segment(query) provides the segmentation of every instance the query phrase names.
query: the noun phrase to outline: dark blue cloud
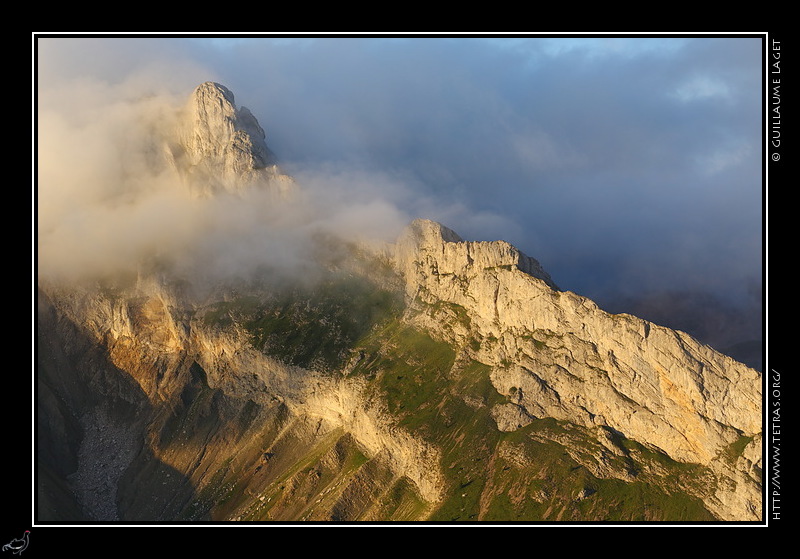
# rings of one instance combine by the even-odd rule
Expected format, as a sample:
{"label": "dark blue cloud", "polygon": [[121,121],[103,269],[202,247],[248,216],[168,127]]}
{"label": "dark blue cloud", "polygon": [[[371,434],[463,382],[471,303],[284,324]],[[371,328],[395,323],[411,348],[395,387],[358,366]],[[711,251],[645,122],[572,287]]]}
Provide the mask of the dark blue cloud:
{"label": "dark blue cloud", "polygon": [[504,238],[541,261],[560,286],[611,304],[624,296],[647,297],[666,292],[706,292],[728,301],[747,299],[762,281],[761,39],[711,37],[699,38],[530,38],[288,39],[248,38],[231,41],[187,39],[106,40],[98,66],[76,56],[60,72],[73,75],[112,72],[120,79],[127,73],[172,69],[168,82],[173,91],[212,78],[234,90],[237,102],[250,108],[267,132],[269,144],[291,173],[319,177],[322,171],[354,178],[352,191],[387,201],[404,214],[439,219],[468,239]]}
{"label": "dark blue cloud", "polygon": [[[760,272],[761,196],[761,45],[759,39],[696,39],[560,40],[551,40],[417,39],[385,41],[366,39],[332,39],[274,45],[268,41],[243,41],[223,52],[228,69],[217,68],[266,123],[274,149],[297,167],[327,161],[405,174],[426,198],[433,197],[442,209],[456,203],[514,221],[512,241],[541,259],[563,285],[592,294],[595,274],[585,272],[586,263],[602,266],[607,289],[618,286],[707,288],[733,294]],[[466,221],[449,224],[466,236],[504,235],[502,231],[481,229]]]}

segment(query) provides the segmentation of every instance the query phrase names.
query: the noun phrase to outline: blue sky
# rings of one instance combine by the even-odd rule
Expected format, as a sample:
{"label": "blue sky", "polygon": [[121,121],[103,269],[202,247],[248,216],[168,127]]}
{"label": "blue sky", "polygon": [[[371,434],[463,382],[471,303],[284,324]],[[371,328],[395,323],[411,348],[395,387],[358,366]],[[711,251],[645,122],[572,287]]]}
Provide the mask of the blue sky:
{"label": "blue sky", "polygon": [[98,103],[111,106],[136,92],[182,96],[206,79],[223,83],[255,114],[267,134],[267,142],[289,171],[314,194],[348,207],[345,217],[359,223],[354,207],[373,212],[368,234],[392,236],[407,218],[436,218],[470,240],[503,238],[540,261],[559,285],[611,306],[628,297],[646,298],[669,292],[710,294],[727,303],[751,305],[762,284],[762,123],[761,38],[710,36],[663,37],[369,38],[272,39],[252,36],[235,40],[180,38],[64,38],[40,40],[38,64],[39,106],[75,117],[76,107]]}

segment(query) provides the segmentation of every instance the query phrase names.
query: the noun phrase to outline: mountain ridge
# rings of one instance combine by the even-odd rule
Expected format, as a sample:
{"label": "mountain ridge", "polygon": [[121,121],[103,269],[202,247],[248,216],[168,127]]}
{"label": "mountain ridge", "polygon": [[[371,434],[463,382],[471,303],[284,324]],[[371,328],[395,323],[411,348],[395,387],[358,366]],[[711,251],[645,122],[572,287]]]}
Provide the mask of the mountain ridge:
{"label": "mountain ridge", "polygon": [[[392,243],[376,248],[329,236],[318,238],[320,277],[298,284],[275,283],[270,275],[250,283],[233,281],[195,292],[188,278],[170,276],[169,264],[141,266],[136,277],[107,277],[102,284],[58,285],[39,278],[37,328],[39,513],[47,520],[313,520],[512,520],[761,520],[761,374],[680,332],[629,315],[605,313],[592,300],[560,289],[539,263],[505,241],[470,242],[438,222],[418,218]],[[208,81],[190,96],[188,117],[167,158],[198,195],[245,194],[249,188],[270,188],[278,204],[301,188],[278,168],[261,127],[248,109],[236,108],[232,91]],[[100,455],[111,452],[111,465]]]}
{"label": "mountain ridge", "polygon": [[[546,280],[531,276],[499,259],[476,257],[447,245],[464,243],[449,235],[441,236],[441,247],[428,239],[421,241],[410,265],[404,266],[410,287],[423,302],[433,306],[444,301],[466,310],[473,336],[492,343],[475,358],[495,366],[492,379],[497,390],[510,396],[515,387],[516,409],[524,417],[555,417],[587,426],[604,425],[630,438],[647,442],[678,461],[722,466],[722,475],[734,475],[718,457],[727,446],[739,443],[741,437],[751,438],[751,452],[760,447],[761,409],[761,374],[682,333],[627,315],[608,315],[587,298],[554,289]],[[759,485],[754,483],[747,491],[746,501],[753,502],[759,499]],[[424,320],[425,327],[435,332],[439,322],[434,314],[431,320]],[[492,254],[492,244],[477,245]],[[503,365],[506,361],[516,363],[507,370]]]}

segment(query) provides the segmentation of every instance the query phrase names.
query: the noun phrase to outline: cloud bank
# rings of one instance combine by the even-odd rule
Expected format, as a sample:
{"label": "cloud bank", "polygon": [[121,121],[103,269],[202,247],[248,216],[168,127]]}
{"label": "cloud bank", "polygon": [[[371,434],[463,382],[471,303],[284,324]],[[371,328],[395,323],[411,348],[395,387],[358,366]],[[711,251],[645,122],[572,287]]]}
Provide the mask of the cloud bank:
{"label": "cloud bank", "polygon": [[[282,258],[279,248],[313,224],[374,238],[392,236],[412,217],[436,218],[468,239],[505,239],[539,260],[560,286],[610,304],[623,298],[704,291],[728,302],[750,303],[762,284],[761,40],[757,38],[545,38],[279,39],[250,37],[233,40],[180,38],[41,38],[37,44],[39,266],[44,268],[68,261],[82,266],[123,264],[149,247],[219,259],[221,267],[235,270],[241,256],[253,261]],[[196,85],[210,79],[224,84],[235,93],[237,104],[249,107],[266,131],[268,145],[315,203],[296,216],[274,211],[266,201],[222,211],[190,206],[161,176],[136,173],[147,163],[147,133],[168,122],[168,108],[183,101]]]}

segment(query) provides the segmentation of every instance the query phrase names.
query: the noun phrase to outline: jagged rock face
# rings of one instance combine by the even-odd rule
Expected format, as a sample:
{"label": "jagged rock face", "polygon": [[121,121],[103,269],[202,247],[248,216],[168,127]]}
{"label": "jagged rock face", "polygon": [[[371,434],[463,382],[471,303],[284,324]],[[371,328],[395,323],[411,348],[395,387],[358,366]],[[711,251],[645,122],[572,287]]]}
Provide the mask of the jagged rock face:
{"label": "jagged rock face", "polygon": [[246,107],[236,108],[234,94],[227,88],[217,83],[207,82],[197,87],[188,104],[188,114],[190,130],[183,142],[190,156],[192,165],[204,160],[221,162],[235,172],[265,167],[273,162],[273,157],[266,144],[264,131]]}
{"label": "jagged rock face", "polygon": [[395,261],[399,271],[408,279],[409,290],[414,291],[425,286],[417,281],[420,272],[418,256],[430,259],[428,266],[433,275],[451,276],[461,278],[469,276],[472,270],[489,269],[517,269],[528,275],[542,280],[550,287],[558,289],[552,279],[536,260],[524,254],[505,241],[481,242],[466,242],[457,233],[438,223],[428,220],[418,219],[410,224],[397,243]]}
{"label": "jagged rock face", "polygon": [[[116,494],[121,518],[142,520],[178,516],[209,519],[193,511],[214,511],[214,518],[251,518],[296,519],[370,518],[387,504],[375,492],[373,501],[354,495],[405,479],[410,489],[401,491],[404,501],[419,499],[415,519],[423,519],[463,490],[449,485],[443,447],[432,439],[400,425],[418,414],[401,399],[388,406],[376,385],[397,383],[420,366],[434,376],[456,382],[469,371],[486,367],[496,403],[463,393],[461,406],[491,418],[496,433],[528,432],[527,444],[556,445],[597,478],[635,483],[643,476],[661,476],[660,466],[626,466],[633,458],[614,438],[629,439],[688,467],[700,467],[673,489],[702,499],[705,507],[723,521],[760,519],[760,374],[678,333],[627,315],[608,315],[586,299],[557,290],[539,265],[505,243],[469,243],[438,224],[417,220],[394,246],[394,263],[405,279],[408,304],[400,321],[429,334],[457,358],[425,365],[427,349],[416,351],[402,362],[401,339],[389,334],[378,351],[368,343],[354,345],[352,359],[338,370],[323,373],[292,365],[270,356],[270,346],[256,347],[245,328],[250,318],[233,314],[229,326],[214,326],[215,306],[201,307],[146,277],[123,294],[50,292],[59,323],[80,330],[97,345],[88,355],[104,352],[113,370],[124,372],[137,388],[120,390],[121,380],[91,380],[94,405],[68,420],[92,428],[75,451],[78,469],[69,475],[80,502],[114,515],[112,495]],[[480,437],[499,438],[487,464],[508,464],[488,477],[482,498],[490,503],[504,486],[507,469],[528,468],[538,460],[524,445],[484,431]],[[103,399],[115,392],[139,408],[135,429],[107,419]],[[310,456],[318,456],[320,444],[330,451],[314,471],[336,478],[337,498],[324,498],[331,486],[290,472]],[[220,474],[246,491],[227,509],[202,496],[219,482]],[[112,438],[118,446],[114,474],[90,464],[92,449],[109,447]],[[153,502],[141,488],[151,476],[176,494],[170,507]],[[445,400],[420,403],[441,408],[444,433],[454,427]],[[599,498],[590,484],[573,495],[574,503]],[[47,416],[70,416],[68,405],[43,405]],[[351,474],[344,456],[354,453],[368,464]],[[564,432],[541,429],[541,422],[553,419],[573,428]],[[67,339],[62,352],[83,354],[86,341],[75,349]],[[552,492],[527,496],[547,503]],[[48,336],[54,340],[66,335],[58,328]],[[293,485],[274,483],[289,475]],[[94,363],[78,367],[82,372],[99,366]],[[312,508],[309,498],[327,504]],[[298,321],[292,329],[310,328]],[[47,389],[59,396],[58,385]]]}
{"label": "jagged rock face", "polygon": [[[397,335],[386,334],[377,350],[368,342],[354,344],[352,358],[338,370],[323,373],[285,363],[252,343],[253,327],[274,314],[267,304],[265,314],[233,315],[219,323],[215,305],[188,300],[152,278],[140,278],[135,287],[112,293],[48,289],[51,305],[43,318],[47,339],[71,366],[52,369],[42,381],[51,397],[40,403],[48,424],[82,425],[86,434],[55,446],[48,472],[58,463],[79,462],[67,477],[76,495],[52,497],[64,509],[71,498],[109,519],[279,519],[426,519],[445,503],[449,511],[470,480],[454,485],[447,478],[460,459],[465,467],[479,460],[491,468],[474,516],[492,515],[491,504],[512,490],[508,476],[517,469],[530,472],[524,486],[536,486],[540,469],[535,448],[556,444],[574,460],[568,471],[582,465],[595,477],[639,484],[642,477],[659,478],[662,466],[632,467],[632,455],[615,438],[634,440],[681,463],[703,467],[669,490],[696,496],[720,520],[754,520],[760,518],[760,439],[758,374],[685,336],[626,315],[610,316],[584,298],[554,290],[547,274],[506,243],[467,243],[438,224],[416,221],[395,247],[394,264],[404,275],[409,303],[399,321],[446,343],[407,352]],[[380,385],[392,386],[417,370],[438,379],[445,400],[422,401],[419,406],[436,408],[443,425],[416,431],[403,426],[421,410],[405,410],[404,396],[388,405]],[[459,407],[491,419],[495,427],[479,431],[476,448],[445,458],[442,443],[422,433],[464,429],[451,419]],[[493,396],[447,385],[486,367]],[[569,502],[599,501],[603,494],[590,484],[574,490]],[[556,489],[542,489],[525,497],[544,508]],[[134,422],[127,425],[114,398],[124,400]],[[451,352],[455,360],[427,359],[430,350]],[[540,423],[551,418],[573,428],[563,432]],[[241,492],[217,505],[224,487],[235,487]],[[99,460],[91,453],[113,451],[116,461]],[[52,444],[67,435],[51,430],[45,439]],[[527,432],[526,438],[505,440],[501,433]],[[385,500],[390,497],[406,504],[413,514]],[[291,325],[296,332],[311,327],[302,320]],[[317,465],[310,472],[297,466],[310,460]],[[539,279],[520,270],[519,263],[541,275]],[[72,330],[83,332],[78,344]],[[322,313],[320,323],[334,318]],[[422,383],[411,390],[429,390]]]}
{"label": "jagged rock face", "polygon": [[[498,391],[513,398],[511,403],[495,411],[499,429],[509,430],[526,424],[525,418],[554,417],[587,426],[607,426],[629,438],[647,443],[677,461],[707,465],[737,482],[733,494],[722,488],[715,509],[724,517],[732,500],[741,499],[734,518],[753,518],[758,515],[761,432],[761,373],[703,345],[682,332],[670,330],[629,315],[611,315],[598,308],[592,301],[568,292],[558,292],[539,266],[504,243],[467,243],[435,222],[415,221],[398,244],[396,261],[407,282],[407,291],[421,307],[432,311],[418,315],[419,324],[444,338],[473,347],[477,360],[493,365],[492,382]],[[719,458],[728,448],[749,439],[747,458],[733,467]]]}
{"label": "jagged rock face", "polygon": [[[281,493],[293,469],[326,446],[364,456],[382,483],[393,484],[405,479],[410,489],[404,492],[430,502],[438,502],[442,489],[436,448],[393,426],[380,405],[370,405],[362,380],[322,374],[283,363],[254,348],[248,335],[235,326],[221,329],[208,325],[202,312],[192,319],[194,305],[151,279],[143,279],[121,296],[88,289],[75,290],[45,289],[40,292],[41,336],[61,352],[72,366],[51,367],[41,376],[42,390],[55,395],[40,404],[40,419],[50,425],[81,423],[80,433],[67,436],[51,427],[44,429],[42,453],[47,450],[39,466],[44,476],[59,466],[73,494],[61,495],[48,487],[52,502],[77,500],[92,520],[135,520],[203,519],[215,501],[203,501],[201,488],[215,486],[222,471],[251,496],[256,491]],[[305,508],[312,518],[328,520],[369,510],[371,503],[343,504],[330,496],[327,505],[315,507],[299,503],[306,496],[291,496],[271,513],[286,521]],[[328,475],[340,477],[341,499],[377,482],[372,475],[350,481],[349,463],[329,465]],[[245,495],[239,502],[235,519],[255,513],[260,503]],[[327,486],[304,488],[312,497]],[[50,362],[49,352],[42,355],[42,366]],[[261,474],[243,482],[239,476]],[[122,408],[115,400],[132,401]],[[83,519],[76,511],[71,520]],[[72,445],[71,449],[48,448]],[[123,381],[114,377],[120,371]]]}
{"label": "jagged rock face", "polygon": [[[462,518],[504,520],[637,518],[657,513],[656,519],[761,519],[761,374],[681,333],[628,315],[610,315],[582,296],[560,290],[539,263],[504,241],[468,242],[437,222],[416,219],[396,242],[373,253],[339,247],[324,267],[339,269],[332,289],[304,292],[285,305],[279,288],[270,284],[243,293],[241,285],[196,297],[177,280],[146,273],[102,287],[40,285],[38,385],[40,500],[54,519],[82,520],[81,507],[98,520],[413,520]],[[210,196],[266,187],[282,197],[296,187],[275,165],[257,121],[224,86],[208,82],[195,90],[170,151],[174,166],[196,193]],[[619,514],[619,502],[643,502],[639,509]],[[619,499],[617,481],[637,494]],[[682,510],[669,510],[676,493]]]}
{"label": "jagged rock face", "polygon": [[242,192],[255,185],[267,184],[281,196],[286,196],[293,187],[293,180],[280,172],[273,154],[267,145],[265,132],[247,107],[236,107],[234,93],[224,86],[213,82],[207,82],[197,87],[186,105],[178,136],[175,160],[179,171],[186,175],[191,188],[200,194],[207,195],[217,191]]}

